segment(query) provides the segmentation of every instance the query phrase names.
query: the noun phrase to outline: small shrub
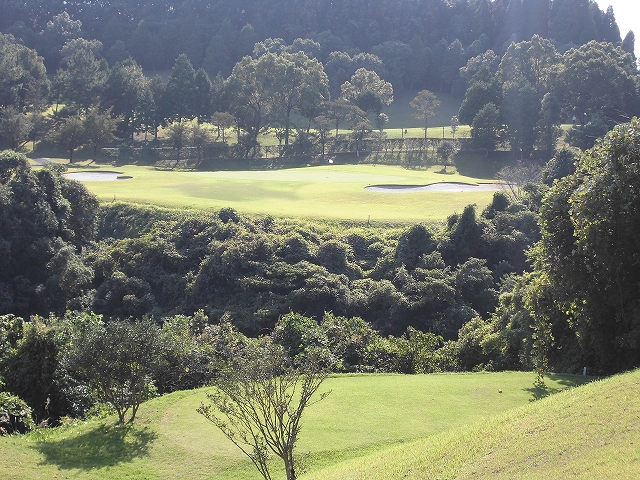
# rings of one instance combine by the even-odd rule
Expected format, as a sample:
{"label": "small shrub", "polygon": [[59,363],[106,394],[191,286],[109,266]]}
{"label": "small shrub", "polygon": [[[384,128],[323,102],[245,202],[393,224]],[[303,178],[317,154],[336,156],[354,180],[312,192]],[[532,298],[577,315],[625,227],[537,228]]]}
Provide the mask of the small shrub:
{"label": "small shrub", "polygon": [[0,435],[4,435],[16,433],[24,433],[34,428],[35,424],[32,417],[32,411],[25,401],[19,397],[7,392],[0,392]]}

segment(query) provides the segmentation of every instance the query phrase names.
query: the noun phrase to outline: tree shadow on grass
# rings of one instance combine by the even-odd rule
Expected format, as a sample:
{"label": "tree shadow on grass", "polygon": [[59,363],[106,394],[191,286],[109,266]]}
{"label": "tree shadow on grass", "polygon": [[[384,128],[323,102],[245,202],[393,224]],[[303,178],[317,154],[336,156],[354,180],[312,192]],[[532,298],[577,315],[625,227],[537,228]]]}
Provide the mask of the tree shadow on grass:
{"label": "tree shadow on grass", "polygon": [[151,444],[157,438],[157,434],[147,427],[108,425],[104,424],[83,433],[74,435],[70,432],[67,437],[56,440],[46,440],[40,443],[37,447],[45,457],[44,464],[56,464],[60,469],[82,469],[87,470],[105,467],[127,462],[147,454]]}
{"label": "tree shadow on grass", "polygon": [[532,382],[532,386],[523,390],[531,393],[532,397],[530,401],[532,402],[560,392],[568,388],[579,386],[594,380],[594,377],[578,375],[562,374],[547,374],[546,378],[554,382],[556,384],[561,386],[557,387],[551,387],[543,383],[536,381]]}
{"label": "tree shadow on grass", "polygon": [[541,384],[537,382],[534,382],[531,387],[523,389],[523,390],[528,392],[532,395],[531,402],[536,401],[556,393],[559,393],[562,389],[557,387],[552,388],[544,384]]}

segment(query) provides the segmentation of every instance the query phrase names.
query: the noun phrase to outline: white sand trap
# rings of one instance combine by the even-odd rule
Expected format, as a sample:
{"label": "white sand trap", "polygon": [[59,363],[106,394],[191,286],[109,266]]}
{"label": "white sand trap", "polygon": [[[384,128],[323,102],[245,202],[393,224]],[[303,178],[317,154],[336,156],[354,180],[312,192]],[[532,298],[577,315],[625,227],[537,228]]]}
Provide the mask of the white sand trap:
{"label": "white sand trap", "polygon": [[78,172],[66,173],[63,175],[67,178],[80,181],[111,181],[127,179],[132,178],[130,177],[124,176],[119,172],[99,171],[94,172]]}
{"label": "white sand trap", "polygon": [[429,192],[468,192],[491,191],[500,190],[506,188],[507,184],[497,183],[470,184],[451,182],[442,182],[426,185],[372,185],[365,187],[366,190],[381,193],[406,193]]}

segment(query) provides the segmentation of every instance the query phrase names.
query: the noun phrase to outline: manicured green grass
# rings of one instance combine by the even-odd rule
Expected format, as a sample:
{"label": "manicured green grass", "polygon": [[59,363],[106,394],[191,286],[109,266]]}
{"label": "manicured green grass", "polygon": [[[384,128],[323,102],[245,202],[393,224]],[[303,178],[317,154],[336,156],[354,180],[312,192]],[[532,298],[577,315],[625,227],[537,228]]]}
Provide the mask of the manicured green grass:
{"label": "manicured green grass", "polygon": [[[324,401],[307,408],[297,452],[304,454],[309,478],[341,477],[336,469],[345,468],[364,455],[370,463],[387,456],[387,450],[399,445],[403,446],[472,424],[486,424],[494,415],[531,403],[541,392],[533,388],[534,373],[498,373],[419,375],[342,375],[329,378],[320,391],[332,390]],[[211,424],[195,411],[204,400],[207,389],[173,393],[143,404],[133,427],[115,428],[115,417],[68,425],[60,429],[39,431],[26,436],[0,437],[0,478],[13,479],[67,478],[76,479],[201,479],[248,480],[261,478],[249,461]],[[576,385],[586,378],[573,376],[554,376],[548,381],[549,393]],[[381,470],[376,478],[386,478]]]}
{"label": "manicured green grass", "polygon": [[440,182],[482,183],[492,181],[488,178],[473,178],[454,173],[440,174],[441,166],[424,169],[407,169],[399,166],[377,165],[334,165],[275,170],[223,171],[207,172],[161,171],[148,167],[126,165],[119,167],[94,167],[87,170],[114,170],[132,178],[125,180],[84,182],[87,186],[103,203],[116,200],[153,204],[175,208],[216,209],[231,207],[242,213],[279,216],[379,222],[412,222],[441,220],[454,213],[461,213],[466,205],[474,203],[482,208],[490,203],[494,193],[490,191],[465,193],[420,192],[414,193],[377,193],[365,190],[366,185],[387,184],[422,185]]}
{"label": "manicured green grass", "polygon": [[377,480],[447,478],[466,479],[511,479],[515,478],[544,479],[574,478],[589,479],[603,478],[636,479],[640,477],[640,404],[637,400],[637,393],[640,386],[640,371],[633,372],[583,386],[463,427],[451,429],[435,435],[315,471],[304,477],[307,480],[337,480],[364,479]]}

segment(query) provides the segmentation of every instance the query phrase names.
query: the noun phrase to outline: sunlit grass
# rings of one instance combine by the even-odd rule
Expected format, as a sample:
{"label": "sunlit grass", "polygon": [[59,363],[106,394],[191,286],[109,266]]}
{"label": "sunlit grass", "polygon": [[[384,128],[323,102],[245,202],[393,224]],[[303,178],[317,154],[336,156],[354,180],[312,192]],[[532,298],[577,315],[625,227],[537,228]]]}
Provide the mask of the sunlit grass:
{"label": "sunlit grass", "polygon": [[576,478],[587,479],[603,478],[636,479],[640,474],[640,404],[637,400],[637,392],[640,385],[640,372],[636,371],[568,391],[472,424],[456,428],[397,447],[377,451],[369,455],[313,472],[303,478],[310,480],[338,480],[365,479],[376,480],[448,478],[465,479],[508,479],[519,478],[542,479]]}
{"label": "sunlit grass", "polygon": [[[366,462],[375,462],[378,454],[387,457],[386,450],[396,445],[408,445],[415,441],[478,422],[484,422],[495,415],[529,403],[540,394],[532,386],[534,374],[509,372],[496,374],[388,375],[342,375],[331,377],[323,384],[320,391],[332,391],[325,400],[308,408],[305,413],[297,451],[304,456],[310,478],[324,478],[324,469],[371,454],[376,454]],[[206,389],[173,393],[143,404],[133,427],[115,428],[115,418],[70,424],[58,430],[44,430],[24,436],[0,437],[0,478],[28,480],[48,478],[95,479],[187,479],[256,480],[260,477],[251,464],[212,424],[195,411],[206,398]],[[578,384],[584,377],[555,376],[548,383],[550,393]]]}
{"label": "sunlit grass", "polygon": [[461,213],[466,205],[476,203],[480,209],[489,204],[494,194],[490,191],[463,193],[422,192],[414,193],[378,193],[365,190],[365,186],[380,184],[424,185],[440,182],[458,182],[474,184],[491,181],[487,179],[468,177],[452,172],[442,175],[440,166],[413,170],[397,166],[375,165],[334,165],[278,170],[223,171],[209,172],[159,171],[149,167],[126,165],[117,167],[90,167],[91,171],[116,171],[131,179],[112,181],[86,181],[86,186],[104,202],[118,200],[180,208],[215,210],[225,207],[231,207],[242,213],[292,217],[380,222],[412,222],[441,220],[454,213]]}

